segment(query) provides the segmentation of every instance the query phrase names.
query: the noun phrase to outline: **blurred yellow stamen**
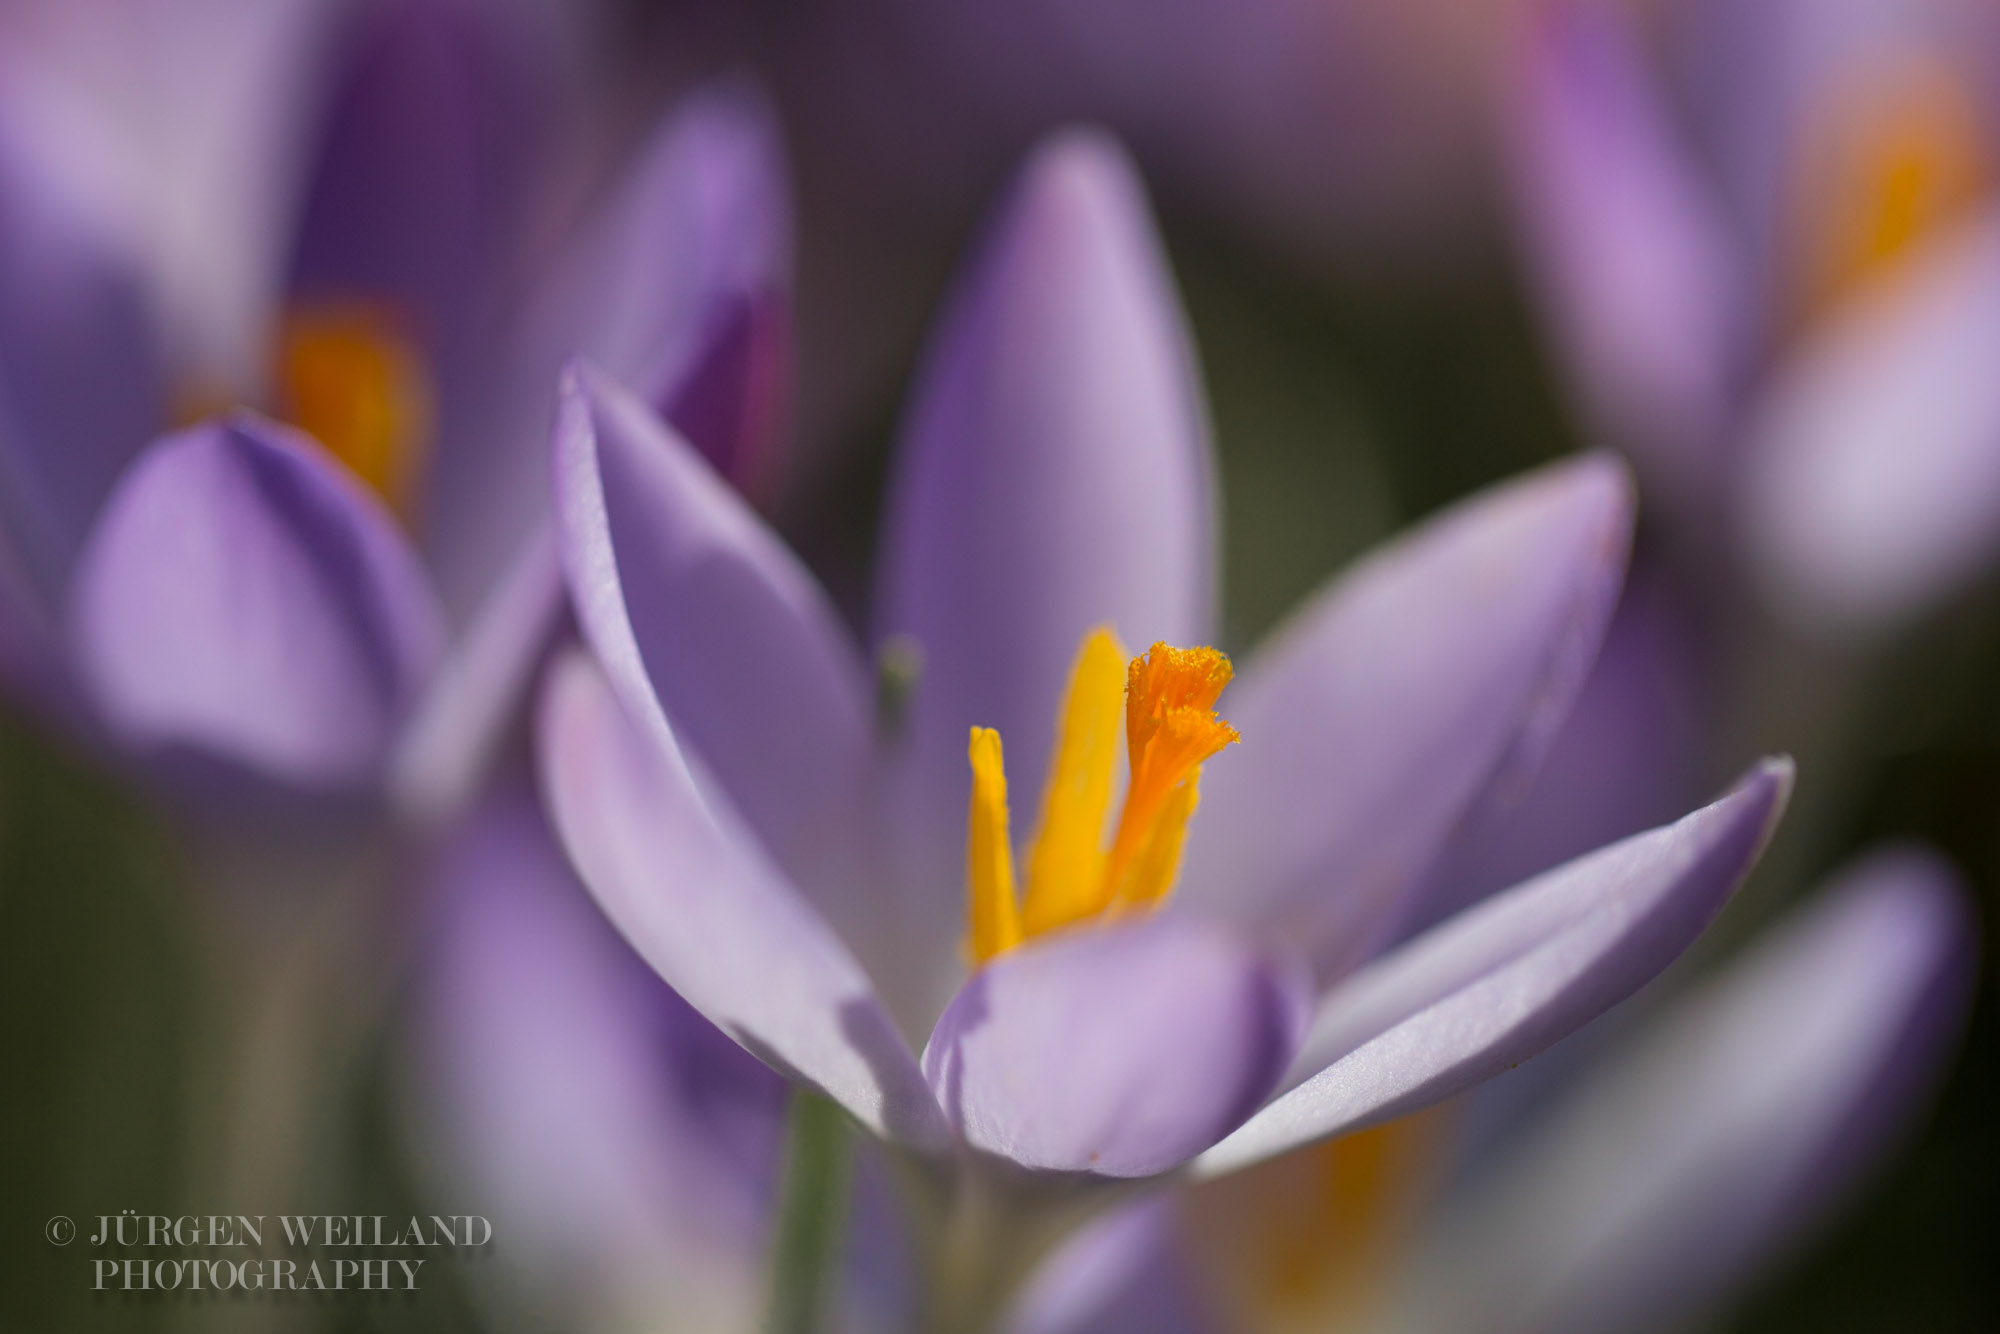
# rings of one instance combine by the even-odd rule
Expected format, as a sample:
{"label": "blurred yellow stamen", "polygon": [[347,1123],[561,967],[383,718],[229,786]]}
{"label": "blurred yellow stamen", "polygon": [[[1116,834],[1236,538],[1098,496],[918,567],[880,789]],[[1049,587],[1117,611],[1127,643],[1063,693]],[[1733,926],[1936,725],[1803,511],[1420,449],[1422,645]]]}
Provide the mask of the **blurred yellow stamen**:
{"label": "blurred yellow stamen", "polygon": [[1869,86],[1848,92],[1807,170],[1815,173],[1802,201],[1808,239],[1805,302],[1808,313],[1824,308],[1889,271],[1922,241],[1971,212],[1991,185],[1991,152],[1980,111],[1965,80],[1941,62],[1912,62],[1873,72]]}
{"label": "blurred yellow stamen", "polygon": [[[1030,851],[1026,904],[1017,909],[1006,837],[1005,783],[997,732],[974,727],[970,750],[974,779],[967,847],[972,957],[981,964],[1027,937],[1111,913],[1148,908],[1167,897],[1177,874],[1189,820],[1196,806],[1200,766],[1239,735],[1213,711],[1233,672],[1226,656],[1211,648],[1180,649],[1161,643],[1123,667],[1125,653],[1109,630],[1099,628],[1086,637],[1071,672],[1043,799],[1040,823]],[[1121,698],[1131,777],[1110,850],[1103,843],[1115,765]]]}
{"label": "blurred yellow stamen", "polygon": [[277,378],[278,412],[313,435],[399,513],[408,516],[414,507],[423,454],[429,441],[433,408],[431,388],[422,355],[388,310],[358,301],[299,306],[289,312],[279,338]]}
{"label": "blurred yellow stamen", "polygon": [[1008,830],[1008,814],[1002,748],[997,730],[974,727],[968,750],[974,779],[968,819],[967,862],[971,951],[976,961],[983,962],[1019,944],[1022,934]]}
{"label": "blurred yellow stamen", "polygon": [[1265,1333],[1369,1327],[1368,1317],[1433,1181],[1449,1120],[1435,1109],[1305,1149],[1199,1187],[1189,1198],[1185,1217],[1201,1244],[1197,1247],[1207,1277],[1227,1300],[1232,1327]]}

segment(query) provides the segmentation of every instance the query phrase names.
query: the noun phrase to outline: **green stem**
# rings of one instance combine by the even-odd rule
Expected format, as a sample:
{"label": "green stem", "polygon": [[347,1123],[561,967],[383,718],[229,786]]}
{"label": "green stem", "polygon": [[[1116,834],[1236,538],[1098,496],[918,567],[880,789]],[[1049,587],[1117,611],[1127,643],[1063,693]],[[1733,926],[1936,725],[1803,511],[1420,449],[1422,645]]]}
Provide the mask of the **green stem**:
{"label": "green stem", "polygon": [[834,1289],[835,1267],[846,1209],[849,1169],[849,1148],[843,1115],[834,1103],[816,1094],[797,1089],[790,1106],[782,1197],[773,1238],[771,1300],[765,1327],[768,1334],[812,1334],[820,1328]]}

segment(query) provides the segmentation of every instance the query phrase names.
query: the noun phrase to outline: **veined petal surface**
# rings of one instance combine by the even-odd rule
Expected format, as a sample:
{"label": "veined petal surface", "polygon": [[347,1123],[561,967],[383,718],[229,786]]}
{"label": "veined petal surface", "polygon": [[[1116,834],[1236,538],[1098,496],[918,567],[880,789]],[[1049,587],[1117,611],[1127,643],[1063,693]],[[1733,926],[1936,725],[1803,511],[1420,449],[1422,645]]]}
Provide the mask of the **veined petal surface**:
{"label": "veined petal surface", "polygon": [[1213,1175],[1425,1107],[1529,1058],[1630,994],[1668,965],[1707,925],[1752,868],[1782,809],[1792,780],[1790,762],[1765,761],[1720,800],[1676,823],[1612,845],[1496,896],[1378,960],[1324,997],[1289,1079],[1293,1087],[1196,1163],[1199,1174]]}
{"label": "veined petal surface", "polygon": [[872,767],[872,724],[866,680],[852,645],[825,594],[793,554],[687,444],[642,402],[588,367],[566,376],[555,437],[559,540],[579,623],[631,713],[663,709],[676,733],[797,883],[817,889],[851,868],[840,853],[852,849]]}
{"label": "veined petal surface", "polygon": [[1554,735],[1588,672],[1615,604],[1627,554],[1633,501],[1624,468],[1605,455],[1560,464],[1462,503],[1364,560],[1320,592],[1246,662],[1224,705],[1244,741],[1207,766],[1200,811],[1190,830],[1181,896],[1189,906],[1228,917],[1309,951],[1323,982],[1362,961],[1397,928],[1451,835],[1494,786],[1528,770]]}
{"label": "veined petal surface", "polygon": [[950,1132],[917,1064],[851,954],[745,832],[727,827],[706,807],[661,715],[628,717],[614,686],[593,660],[578,651],[553,665],[544,689],[538,729],[543,792],[555,826],[580,877],[621,933],[675,990],[725,1032],[777,1070],[822,1090],[877,1135],[904,1146],[933,1150],[949,1143]]}
{"label": "veined petal surface", "polygon": [[1169,915],[1136,924],[1069,931],[1002,955],[973,976],[941,1017],[923,1056],[924,1071],[954,1127],[970,1147],[1033,1169],[1123,1177],[1148,1176],[1174,1168],[1217,1140],[1259,1104],[1291,1057],[1305,1010],[1303,979],[1281,961],[1193,919]]}

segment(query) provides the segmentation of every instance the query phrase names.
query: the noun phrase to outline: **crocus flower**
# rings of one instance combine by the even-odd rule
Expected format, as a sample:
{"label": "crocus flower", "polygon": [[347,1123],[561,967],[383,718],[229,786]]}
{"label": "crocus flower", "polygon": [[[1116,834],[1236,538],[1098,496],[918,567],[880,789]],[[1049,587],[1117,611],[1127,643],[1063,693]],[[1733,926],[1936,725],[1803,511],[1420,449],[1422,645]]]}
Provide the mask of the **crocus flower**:
{"label": "crocus flower", "polygon": [[1523,242],[1560,361],[1594,435],[1631,453],[1667,511],[1695,524],[1701,545],[1736,550],[1788,618],[1805,627],[1856,634],[1893,629],[1952,593],[1994,560],[2000,524],[2000,398],[1985,363],[2000,286],[2000,228],[1996,216],[1991,14],[1984,7],[1900,0],[1833,5],[1669,3],[1656,50],[1641,44],[1615,5],[1565,0],[1544,6],[1523,33],[1507,97],[1508,156]]}
{"label": "crocus flower", "polygon": [[[696,1009],[779,1072],[834,1099],[908,1166],[924,1216],[933,1325],[981,1326],[1063,1225],[1136,1183],[1174,1173],[1210,1177],[1417,1110],[1518,1063],[1632,992],[1694,938],[1752,865],[1786,797],[1789,765],[1766,761],[1709,808],[1558,868],[1386,953],[1452,832],[1545,746],[1590,661],[1615,597],[1631,514],[1623,472],[1600,457],[1572,462],[1466,502],[1362,563],[1303,609],[1228,689],[1228,660],[1202,645],[1212,624],[1211,473],[1193,360],[1132,173],[1103,140],[1073,134],[1038,152],[932,345],[895,466],[876,608],[879,687],[806,570],[644,403],[589,367],[568,379],[554,434],[559,541],[586,653],[563,657],[543,688],[538,753],[553,821],[581,878],[628,941]],[[1049,772],[1031,842],[1016,845],[1005,781]],[[1116,837],[1103,844],[1122,718],[1131,767]],[[1127,665],[1116,643],[1155,645]]]}
{"label": "crocus flower", "polygon": [[1934,1081],[1970,1002],[1972,948],[1966,896],[1949,869],[1928,852],[1882,850],[1853,865],[1722,972],[1654,1014],[1553,1096],[1539,1096],[1520,1130],[1481,1142],[1439,1182],[1453,1140],[1477,1121],[1483,1088],[1425,1143],[1376,1132],[1187,1196],[1179,1213],[1144,1206],[1087,1234],[1045,1271],[1011,1328],[1048,1334],[1130,1328],[1133,1301],[1166,1305],[1147,1329],[1319,1329],[1435,1334],[1516,1330],[1586,1334],[1682,1327],[1732,1296],[1758,1268],[1783,1254],[1875,1165]]}
{"label": "crocus flower", "polygon": [[[782,374],[790,240],[773,124],[754,94],[728,87],[701,94],[652,134],[563,251],[524,277],[536,152],[554,147],[526,118],[536,99],[494,10],[419,0],[412,4],[345,6],[303,38],[256,5],[132,11],[139,35],[162,23],[173,39],[148,47],[94,5],[77,10],[96,43],[136,68],[132,106],[81,79],[7,100],[0,124],[0,517],[6,537],[6,658],[21,685],[59,703],[120,751],[190,770],[245,773],[288,792],[350,799],[390,788],[410,811],[432,816],[465,797],[562,601],[548,545],[540,448],[562,359],[582,351],[615,364],[745,486],[765,479]],[[282,153],[210,147],[180,191],[258,219],[254,238],[225,231],[198,258],[216,279],[184,292],[161,278],[187,269],[181,238],[139,234],[106,198],[160,198],[150,145],[212,144],[218,121],[240,138],[266,120],[300,127]],[[289,79],[250,78],[242,33],[270,30]],[[187,407],[235,400],[289,419],[300,431],[242,411],[161,435]],[[310,115],[293,107],[298,83],[325,90]],[[229,76],[198,97],[215,63]]]}

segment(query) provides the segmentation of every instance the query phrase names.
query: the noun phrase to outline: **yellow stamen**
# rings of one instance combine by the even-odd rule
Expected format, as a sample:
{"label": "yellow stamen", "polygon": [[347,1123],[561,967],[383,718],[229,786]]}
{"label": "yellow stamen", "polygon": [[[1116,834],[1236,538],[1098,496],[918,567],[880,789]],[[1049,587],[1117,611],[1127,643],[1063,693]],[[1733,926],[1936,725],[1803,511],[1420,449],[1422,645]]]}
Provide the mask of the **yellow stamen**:
{"label": "yellow stamen", "polygon": [[968,752],[974,778],[968,820],[967,865],[970,930],[969,950],[976,963],[983,963],[1019,944],[1022,934],[1008,829],[1008,812],[1001,738],[993,728],[972,727]]}
{"label": "yellow stamen", "polygon": [[1975,209],[1991,182],[1991,147],[1979,109],[1963,77],[1939,61],[1909,62],[1869,71],[1868,85],[1847,90],[1807,169],[1812,174],[1800,204],[1807,229],[1805,307],[1810,314],[1861,288],[1893,268],[1921,242]]}
{"label": "yellow stamen", "polygon": [[1177,876],[1188,823],[1198,803],[1198,771],[1172,789],[1150,836],[1125,873],[1124,881],[1114,891],[1112,907],[1147,907],[1163,901],[1170,891]]}
{"label": "yellow stamen", "polygon": [[[1180,649],[1159,642],[1119,673],[1123,651],[1107,629],[1087,635],[1071,671],[1036,837],[1029,853],[1029,884],[1025,910],[1015,898],[1000,738],[992,729],[973,728],[969,750],[973,779],[967,847],[971,955],[980,964],[1034,935],[1077,922],[1155,906],[1167,897],[1176,878],[1190,818],[1197,806],[1200,766],[1239,735],[1213,711],[1233,672],[1226,656],[1211,648]],[[1108,853],[1102,846],[1118,737],[1118,706],[1122,691],[1130,779],[1124,806]]]}
{"label": "yellow stamen", "polygon": [[1103,838],[1117,756],[1126,671],[1124,650],[1110,630],[1101,628],[1087,636],[1073,667],[1043,798],[1041,821],[1030,854],[1024,927],[1030,936],[1100,913],[1106,905],[1110,887],[1105,884]]}
{"label": "yellow stamen", "polygon": [[287,316],[279,340],[277,386],[278,412],[316,437],[394,509],[407,517],[414,507],[422,457],[430,436],[433,403],[422,355],[388,311],[365,302],[349,301],[296,307]]}
{"label": "yellow stamen", "polygon": [[1132,661],[1128,670],[1127,733],[1131,783],[1107,865],[1106,878],[1115,897],[1124,897],[1126,873],[1151,839],[1179,786],[1197,774],[1202,763],[1240,738],[1234,728],[1214,714],[1214,705],[1234,673],[1227,656],[1211,648],[1181,649],[1157,642],[1147,654]]}

